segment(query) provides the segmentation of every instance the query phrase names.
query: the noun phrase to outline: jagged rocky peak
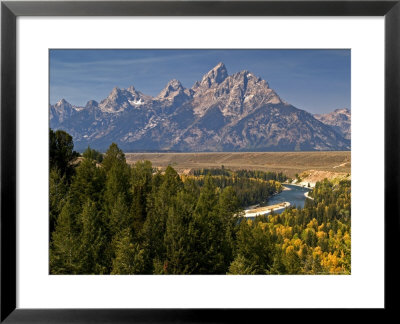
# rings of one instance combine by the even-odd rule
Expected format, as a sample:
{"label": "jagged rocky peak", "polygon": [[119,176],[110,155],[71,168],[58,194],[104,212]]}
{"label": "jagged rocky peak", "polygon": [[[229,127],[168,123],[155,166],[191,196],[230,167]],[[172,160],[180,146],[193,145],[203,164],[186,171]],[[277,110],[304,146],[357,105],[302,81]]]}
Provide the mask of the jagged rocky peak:
{"label": "jagged rocky peak", "polygon": [[109,96],[115,96],[121,93],[121,89],[117,86],[115,86],[112,90]]}
{"label": "jagged rocky peak", "polygon": [[62,104],[69,103],[63,98],[59,100],[56,104],[61,105]]}
{"label": "jagged rocky peak", "polygon": [[228,72],[224,63],[220,62],[210,71],[208,72],[207,76],[212,80],[219,84],[219,83],[223,82],[228,75]]}
{"label": "jagged rocky peak", "polygon": [[118,87],[114,87],[106,99],[102,100],[101,103],[105,102],[106,101],[116,101],[122,97],[122,92],[120,88]]}
{"label": "jagged rocky peak", "polygon": [[221,112],[226,116],[236,117],[237,116],[243,117],[260,107],[267,104],[279,104],[283,102],[281,100],[274,90],[270,89],[268,83],[248,70],[244,70],[227,77],[226,79],[217,89],[214,97],[218,97],[226,95],[227,100],[225,106],[221,108]]}
{"label": "jagged rocky peak", "polygon": [[255,75],[251,72],[247,70],[243,70],[241,71],[236,73],[232,75],[232,78],[237,81],[242,82],[246,82],[244,83],[250,82],[253,84],[259,84],[259,85],[264,87],[265,88],[269,88],[269,84],[266,81]]}
{"label": "jagged rocky peak", "polygon": [[114,87],[109,95],[105,100],[112,100],[117,101],[123,99],[124,99],[124,91],[118,87]]}
{"label": "jagged rocky peak", "polygon": [[216,66],[203,76],[202,80],[200,82],[196,82],[192,90],[197,90],[194,88],[209,88],[220,84],[228,77],[228,73],[225,64],[221,62],[216,65]]}
{"label": "jagged rocky peak", "polygon": [[54,106],[54,109],[60,113],[66,115],[66,114],[70,114],[71,112],[74,108],[71,104],[64,99],[60,99]]}
{"label": "jagged rocky peak", "polygon": [[247,103],[246,102],[254,104],[254,100],[256,100],[258,104],[279,104],[284,103],[276,92],[272,89],[270,87],[267,81],[255,75],[251,72],[247,70],[244,70],[233,75],[232,77],[236,86],[243,90],[243,103]]}
{"label": "jagged rocky peak", "polygon": [[50,118],[51,120],[55,119],[59,122],[62,122],[67,119],[74,113],[75,109],[71,104],[64,99],[60,99],[56,104],[52,105],[50,105]]}
{"label": "jagged rocky peak", "polygon": [[64,99],[64,98],[60,100],[53,106],[58,107],[65,107],[70,106],[72,105],[68,102]]}
{"label": "jagged rocky peak", "polygon": [[184,91],[184,88],[179,80],[174,79],[168,82],[168,83],[158,96],[158,98],[165,98],[169,97],[172,93],[179,93]]}
{"label": "jagged rocky peak", "polygon": [[273,89],[271,89],[266,81],[247,70],[243,70],[235,73],[224,78],[222,82],[211,87],[205,86],[199,83],[195,91],[195,106],[194,111],[197,116],[202,116],[218,102],[219,108],[223,115],[236,118],[241,118],[248,114],[252,111],[266,104],[281,104],[283,102]]}
{"label": "jagged rocky peak", "polygon": [[94,107],[98,107],[98,105],[99,105],[97,101],[93,100],[89,100],[86,104],[85,107],[87,108]]}
{"label": "jagged rocky peak", "polygon": [[136,93],[137,92],[134,86],[132,85],[128,87],[127,90],[128,91],[132,93]]}
{"label": "jagged rocky peak", "polygon": [[[130,93],[126,96],[130,97],[130,94],[139,100],[139,98],[146,99],[147,99],[148,96],[145,95],[139,91],[135,89],[136,88],[132,85],[126,89],[126,92]],[[125,91],[124,89],[123,91]]]}
{"label": "jagged rocky peak", "polygon": [[121,89],[118,87],[114,87],[109,95],[106,99],[117,100],[123,98],[123,99],[131,97],[133,95],[137,95],[138,93],[133,86],[131,86],[127,89]]}
{"label": "jagged rocky peak", "polygon": [[184,88],[180,81],[175,79],[174,79],[170,81],[169,81],[165,88],[159,94],[156,99],[162,102],[166,102],[168,106],[172,104],[180,104],[187,100],[192,98],[193,94],[193,90]]}
{"label": "jagged rocky peak", "polygon": [[102,111],[110,113],[121,112],[130,107],[138,108],[138,107],[143,105],[151,101],[151,97],[143,94],[135,89],[134,86],[131,86],[127,89],[121,89],[117,87],[113,89],[108,97],[100,102],[99,106]]}
{"label": "jagged rocky peak", "polygon": [[122,90],[118,87],[114,87],[108,97],[100,102],[99,106],[102,111],[105,112],[112,113],[116,112],[120,112],[124,110],[128,107],[130,106],[128,96],[131,98],[132,94],[126,90]]}
{"label": "jagged rocky peak", "polygon": [[351,114],[349,109],[347,108],[338,108],[340,109],[336,109],[335,108],[334,113],[348,115],[350,116]]}

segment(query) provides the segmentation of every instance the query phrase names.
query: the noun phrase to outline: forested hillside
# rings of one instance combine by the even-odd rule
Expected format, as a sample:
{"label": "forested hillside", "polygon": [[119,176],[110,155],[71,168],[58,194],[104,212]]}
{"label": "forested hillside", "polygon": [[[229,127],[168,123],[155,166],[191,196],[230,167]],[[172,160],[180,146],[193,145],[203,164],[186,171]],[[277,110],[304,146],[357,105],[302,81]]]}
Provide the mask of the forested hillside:
{"label": "forested hillside", "polygon": [[282,190],[281,181],[287,180],[283,174],[250,171],[210,170],[197,170],[192,175],[180,176],[170,165],[164,170],[154,169],[149,161],[140,161],[131,166],[127,165],[124,153],[113,142],[104,155],[89,147],[80,158],[73,150],[73,137],[62,131],[50,132],[50,274],[291,274],[350,273],[350,204],[351,194],[350,181],[344,181],[334,184],[328,181],[318,182],[303,210],[289,208],[281,214],[272,214],[252,220],[243,218],[242,207],[254,203],[267,202],[268,197]]}

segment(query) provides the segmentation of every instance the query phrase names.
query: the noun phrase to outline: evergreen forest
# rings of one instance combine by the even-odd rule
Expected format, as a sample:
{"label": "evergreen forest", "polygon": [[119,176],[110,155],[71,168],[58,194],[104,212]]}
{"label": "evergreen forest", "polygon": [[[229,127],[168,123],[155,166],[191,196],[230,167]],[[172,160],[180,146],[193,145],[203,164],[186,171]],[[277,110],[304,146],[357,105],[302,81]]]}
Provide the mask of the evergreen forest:
{"label": "evergreen forest", "polygon": [[126,161],[124,152],[113,142],[104,154],[89,147],[81,154],[74,151],[73,138],[64,131],[50,129],[49,224],[50,274],[59,274],[351,274],[351,182],[347,180],[318,182],[310,192],[304,208],[287,207],[281,214],[274,213],[250,219],[244,217],[243,207],[255,204],[267,204],[269,197],[282,191],[282,184],[288,179],[283,173],[242,170],[234,171],[223,168],[195,170],[189,175],[181,175],[171,166],[161,169],[154,168],[150,161],[140,161],[130,166]]}

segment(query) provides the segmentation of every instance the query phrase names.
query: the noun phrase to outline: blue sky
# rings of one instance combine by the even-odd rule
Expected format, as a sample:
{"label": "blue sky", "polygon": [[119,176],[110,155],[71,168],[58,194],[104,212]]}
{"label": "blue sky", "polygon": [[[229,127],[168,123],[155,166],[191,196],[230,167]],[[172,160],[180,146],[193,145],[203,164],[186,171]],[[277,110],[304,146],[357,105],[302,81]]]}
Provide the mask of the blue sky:
{"label": "blue sky", "polygon": [[351,57],[350,50],[211,50],[60,50],[52,49],[50,53],[50,103],[53,104],[62,98],[75,105],[84,105],[91,99],[99,101],[107,97],[114,87],[126,88],[132,85],[138,90],[146,94],[155,96],[162,90],[170,79],[179,79],[184,86],[189,88],[207,72],[221,61],[226,64],[229,75],[245,69],[266,80],[282,99],[297,107],[312,113],[323,113],[332,111],[337,108],[350,108],[350,72]]}

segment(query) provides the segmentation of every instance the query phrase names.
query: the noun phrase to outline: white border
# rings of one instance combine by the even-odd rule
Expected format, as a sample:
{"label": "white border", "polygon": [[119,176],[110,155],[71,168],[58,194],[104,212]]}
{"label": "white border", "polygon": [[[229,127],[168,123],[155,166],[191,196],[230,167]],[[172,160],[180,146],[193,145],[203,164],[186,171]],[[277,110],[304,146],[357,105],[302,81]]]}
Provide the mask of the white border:
{"label": "white border", "polygon": [[[383,236],[384,222],[383,203],[384,91],[384,18],[270,18],[208,18],[192,17],[182,18],[63,18],[19,17],[17,22],[18,40],[18,122],[17,126],[18,178],[17,256],[18,260],[18,308],[83,308],[212,307],[383,307],[384,280],[383,253]],[[48,161],[48,48],[351,48],[352,52],[352,216],[352,275],[348,276],[48,276]]]}

